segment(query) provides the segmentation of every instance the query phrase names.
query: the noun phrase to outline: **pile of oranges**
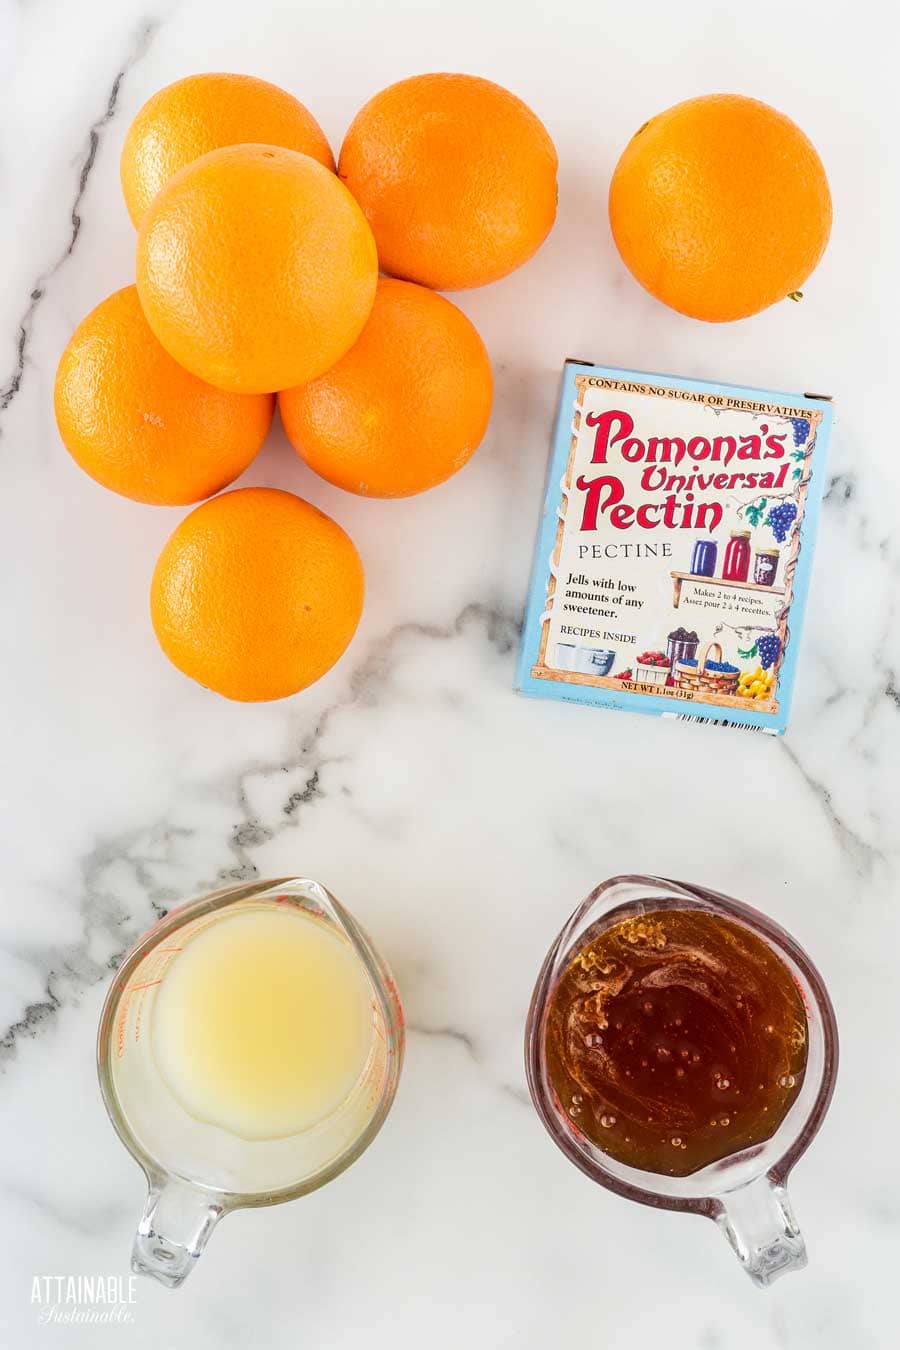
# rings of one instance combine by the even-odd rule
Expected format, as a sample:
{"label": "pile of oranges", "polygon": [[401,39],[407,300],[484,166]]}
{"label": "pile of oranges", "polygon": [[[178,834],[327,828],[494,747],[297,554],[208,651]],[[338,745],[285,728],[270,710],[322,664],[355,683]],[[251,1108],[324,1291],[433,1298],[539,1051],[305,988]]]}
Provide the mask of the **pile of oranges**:
{"label": "pile of oranges", "polygon": [[[311,469],[348,492],[379,497],[410,496],[443,482],[466,463],[486,433],[494,393],[489,355],[469,318],[437,291],[480,286],[511,273],[535,253],[553,226],[557,204],[557,153],[544,125],[518,97],[484,78],[445,74],[416,76],[386,88],[363,107],[348,129],[337,163],[312,113],[286,91],[249,76],[214,74],[187,77],[155,94],[128,131],[121,162],[122,191],[137,232],[136,283],[104,299],[79,325],[60,360],[54,400],[61,438],[80,467],[110,490],[146,504],[176,506],[202,502],[175,530],[160,555],[151,586],[151,618],[163,651],[182,672],[227,697],[248,702],[288,696],[318,679],[343,653],[360,619],[364,589],[362,565],[353,543],[337,523],[291,493],[267,489],[223,490],[245,470],[266,439],[277,402],[288,439]],[[831,203],[824,171],[812,145],[788,118],[751,98],[717,96],[690,100],[647,122],[626,147],[612,180],[608,209],[614,238],[627,267],[653,295],[684,314],[717,322],[747,316],[798,290],[819,260],[830,230]]]}
{"label": "pile of oranges", "polygon": [[104,299],[79,325],[60,361],[54,396],[61,439],[82,468],[108,489],[157,506],[204,502],[179,524],[162,551],[150,586],[152,623],[165,653],[182,672],[229,698],[251,701],[283,697],[306,687],[333,666],[354,634],[363,604],[363,570],[355,546],[336,522],[289,492],[247,488],[215,496],[241,474],[264,444],[278,400],[288,437],[301,457],[324,478],[353,493],[382,497],[416,494],[447,479],[467,461],[486,434],[494,389],[489,355],[471,321],[436,289],[478,286],[512,272],[536,251],[553,224],[557,203],[555,147],[541,122],[519,98],[487,80],[457,74],[407,79],[379,93],[361,110],[346,135],[337,170],[327,140],[311,113],[286,91],[253,77],[214,73],[186,78],[156,93],[129,129],[120,166],[127,208],[137,229],[136,283]]}

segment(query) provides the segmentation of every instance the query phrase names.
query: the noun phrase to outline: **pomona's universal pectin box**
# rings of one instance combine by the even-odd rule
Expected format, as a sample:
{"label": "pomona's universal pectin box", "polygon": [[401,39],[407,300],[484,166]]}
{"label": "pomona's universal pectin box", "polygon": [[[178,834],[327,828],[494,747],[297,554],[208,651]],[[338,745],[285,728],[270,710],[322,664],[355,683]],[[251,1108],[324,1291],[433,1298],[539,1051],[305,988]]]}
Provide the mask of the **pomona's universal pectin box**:
{"label": "pomona's universal pectin box", "polygon": [[832,417],[829,399],[566,362],[517,672],[517,689],[535,696],[781,733],[787,725],[824,480],[824,462]]}

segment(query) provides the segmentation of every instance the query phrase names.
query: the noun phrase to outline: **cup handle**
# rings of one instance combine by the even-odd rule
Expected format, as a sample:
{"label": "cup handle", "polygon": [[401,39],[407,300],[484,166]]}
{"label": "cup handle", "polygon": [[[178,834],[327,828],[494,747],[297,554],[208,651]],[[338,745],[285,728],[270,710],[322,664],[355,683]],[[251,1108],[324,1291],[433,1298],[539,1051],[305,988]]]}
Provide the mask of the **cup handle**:
{"label": "cup handle", "polygon": [[784,1273],[804,1268],[807,1263],[805,1244],[795,1219],[786,1188],[766,1175],[720,1197],[715,1219],[750,1278],[759,1286],[766,1287]]}
{"label": "cup handle", "polygon": [[211,1198],[210,1194],[173,1178],[166,1178],[158,1181],[151,1180],[148,1195],[133,1244],[131,1266],[134,1272],[157,1280],[169,1288],[177,1288],[184,1282],[203,1250],[216,1224],[225,1212],[224,1204]]}

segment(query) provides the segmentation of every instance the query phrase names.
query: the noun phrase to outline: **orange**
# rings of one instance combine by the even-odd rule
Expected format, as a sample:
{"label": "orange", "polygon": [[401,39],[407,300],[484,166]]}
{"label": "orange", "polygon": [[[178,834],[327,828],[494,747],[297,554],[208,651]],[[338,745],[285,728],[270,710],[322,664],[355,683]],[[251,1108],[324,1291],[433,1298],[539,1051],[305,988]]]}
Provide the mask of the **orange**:
{"label": "orange", "polygon": [[262,701],[286,697],[310,685],[333,666],[349,643],[358,624],[363,602],[364,580],[361,560],[350,538],[332,519],[291,493],[269,488],[246,488],[223,494],[196,508],[176,528],[158,558],[151,586],[151,620],[163,651],[178,669],[203,685],[235,701]]}
{"label": "orange", "polygon": [[105,487],[140,502],[163,505],[192,504],[220,490],[241,474],[263,445],[274,412],[273,396],[231,394],[212,387],[180,367],[159,344],[145,320],[135,286],[128,286],[103,300],[78,326],[60,360],[55,384],[55,412],[62,441],[81,468]]}
{"label": "orange", "polygon": [[280,413],[289,439],[308,465],[333,484],[358,494],[396,498],[420,492],[447,479],[469,459],[482,439],[488,423],[492,400],[492,374],[488,354],[474,326],[452,302],[416,284],[385,278],[380,280],[372,314],[359,339],[343,359],[317,380],[279,395]]}
{"label": "orange", "polygon": [[137,287],[148,322],[165,349],[193,374],[220,388],[243,393],[273,392],[317,377],[342,356],[359,335],[374,301],[378,264],[373,236],[359,207],[337,177],[311,158],[290,150],[259,145],[240,145],[212,151],[177,172],[154,198],[142,221],[137,244]]}
{"label": "orange", "polygon": [[339,158],[339,175],[360,203],[372,227],[384,272],[442,290],[475,287],[503,277],[530,259],[552,228],[557,208],[557,154],[546,128],[524,102],[502,87],[479,77],[456,74],[429,74],[402,80],[374,96],[359,112],[347,132]]}
{"label": "orange", "polygon": [[314,117],[297,99],[279,87],[254,77],[228,73],[191,75],[161,89],[144,104],[128,130],[120,162],[121,181],[127,209],[137,227],[152,199],[175,172],[207,152],[226,146],[244,143],[272,144],[308,154],[333,172],[335,163],[325,135]]}
{"label": "orange", "polygon": [[610,187],[609,212],[613,236],[627,268],[652,295],[683,314],[716,323],[750,316],[797,292],[816,267],[827,245],[832,221],[831,197],[823,165],[812,143],[789,118],[762,102],[739,95],[711,95],[689,99],[652,118],[632,138],[617,164]]}

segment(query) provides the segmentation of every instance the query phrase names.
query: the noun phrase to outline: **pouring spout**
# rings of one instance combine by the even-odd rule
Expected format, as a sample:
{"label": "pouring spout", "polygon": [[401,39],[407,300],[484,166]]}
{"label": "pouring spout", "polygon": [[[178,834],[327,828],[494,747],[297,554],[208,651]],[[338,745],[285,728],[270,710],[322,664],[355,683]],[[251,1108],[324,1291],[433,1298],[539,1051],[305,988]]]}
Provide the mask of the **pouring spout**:
{"label": "pouring spout", "polygon": [[216,1224],[226,1211],[222,1203],[207,1192],[172,1178],[157,1182],[152,1182],[133,1244],[131,1266],[134,1272],[155,1279],[169,1288],[179,1288],[190,1273],[203,1250]]}
{"label": "pouring spout", "polygon": [[786,1188],[766,1175],[720,1197],[715,1219],[750,1278],[760,1287],[765,1287],[789,1271],[803,1269],[807,1263],[805,1244],[794,1216]]}

